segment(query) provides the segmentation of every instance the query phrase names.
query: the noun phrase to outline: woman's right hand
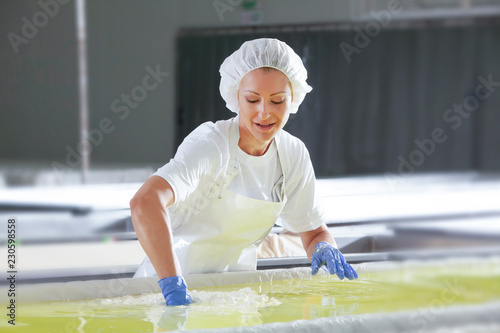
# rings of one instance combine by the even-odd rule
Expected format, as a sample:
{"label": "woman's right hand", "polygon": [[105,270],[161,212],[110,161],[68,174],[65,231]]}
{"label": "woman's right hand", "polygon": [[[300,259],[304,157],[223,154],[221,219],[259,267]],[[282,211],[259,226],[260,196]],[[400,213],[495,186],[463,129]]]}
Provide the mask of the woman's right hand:
{"label": "woman's right hand", "polygon": [[158,283],[161,289],[167,305],[172,306],[183,305],[187,305],[193,302],[187,288],[185,281],[182,276],[175,276],[173,277],[167,277],[159,280]]}

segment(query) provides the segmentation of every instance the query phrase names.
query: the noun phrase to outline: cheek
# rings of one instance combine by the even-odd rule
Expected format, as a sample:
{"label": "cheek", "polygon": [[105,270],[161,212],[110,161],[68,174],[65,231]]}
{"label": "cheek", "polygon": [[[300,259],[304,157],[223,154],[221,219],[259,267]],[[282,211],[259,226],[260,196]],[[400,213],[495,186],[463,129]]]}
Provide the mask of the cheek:
{"label": "cheek", "polygon": [[288,102],[287,105],[284,106],[280,113],[281,126],[284,126],[287,122],[288,121],[291,109],[291,106]]}
{"label": "cheek", "polygon": [[249,106],[244,104],[240,104],[239,112],[239,116],[244,123],[248,124],[253,123],[253,118],[255,115],[251,108],[249,108]]}
{"label": "cheek", "polygon": [[240,110],[239,112],[240,114],[245,113],[248,111],[248,108],[246,104],[242,98],[239,98],[238,101],[239,110]]}
{"label": "cheek", "polygon": [[279,108],[276,109],[276,113],[281,120],[286,121],[291,110],[291,105],[288,103],[284,103],[279,105]]}

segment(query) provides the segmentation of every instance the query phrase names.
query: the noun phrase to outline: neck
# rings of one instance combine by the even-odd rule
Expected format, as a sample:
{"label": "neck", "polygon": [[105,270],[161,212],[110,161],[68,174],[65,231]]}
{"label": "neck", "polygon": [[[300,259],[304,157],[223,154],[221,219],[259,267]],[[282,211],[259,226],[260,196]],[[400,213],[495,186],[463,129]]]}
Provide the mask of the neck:
{"label": "neck", "polygon": [[261,142],[249,144],[247,143],[240,137],[238,144],[239,148],[243,151],[249,155],[254,156],[260,156],[264,155],[267,151],[272,141],[273,140],[271,140],[267,142]]}

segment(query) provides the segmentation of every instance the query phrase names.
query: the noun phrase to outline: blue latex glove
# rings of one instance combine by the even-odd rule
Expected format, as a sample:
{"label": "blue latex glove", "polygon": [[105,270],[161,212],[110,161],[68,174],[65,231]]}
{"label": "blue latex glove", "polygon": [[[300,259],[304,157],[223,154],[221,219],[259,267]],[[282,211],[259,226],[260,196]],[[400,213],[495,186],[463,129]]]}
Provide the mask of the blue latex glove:
{"label": "blue latex glove", "polygon": [[327,269],[323,268],[331,274],[336,274],[342,280],[346,277],[350,280],[358,278],[356,271],[346,262],[344,257],[340,251],[329,244],[325,242],[319,242],[315,247],[314,253],[312,255],[311,264],[312,274],[315,275],[318,271],[320,267],[324,265]]}
{"label": "blue latex glove", "polygon": [[159,280],[158,283],[161,289],[167,305],[173,305],[171,306],[180,305],[187,305],[193,302],[187,288],[187,286],[182,276],[176,276],[174,277],[167,277]]}

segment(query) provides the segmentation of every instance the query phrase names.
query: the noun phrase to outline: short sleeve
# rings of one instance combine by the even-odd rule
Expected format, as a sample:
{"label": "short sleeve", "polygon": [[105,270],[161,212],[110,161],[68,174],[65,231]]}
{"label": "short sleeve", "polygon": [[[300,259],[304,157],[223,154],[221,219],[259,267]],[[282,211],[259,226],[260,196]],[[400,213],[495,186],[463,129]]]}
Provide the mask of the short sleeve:
{"label": "short sleeve", "polygon": [[[174,158],[162,167],[157,170],[154,175],[159,176],[166,180],[171,186],[174,192],[175,200],[172,208],[175,208],[180,202],[184,202],[197,190],[201,189],[208,192],[213,185],[221,164],[221,153],[216,144],[205,136],[193,135],[189,135],[178,148]],[[207,195],[204,193],[197,193],[200,195]]]}
{"label": "short sleeve", "polygon": [[279,218],[276,223],[293,232],[303,232],[313,230],[318,228],[325,222],[324,215],[324,210],[316,186],[316,180],[312,163],[306,147],[302,143],[296,147],[297,151],[287,153],[294,155],[295,162],[286,177],[285,182],[285,193],[287,196],[287,201]]}

